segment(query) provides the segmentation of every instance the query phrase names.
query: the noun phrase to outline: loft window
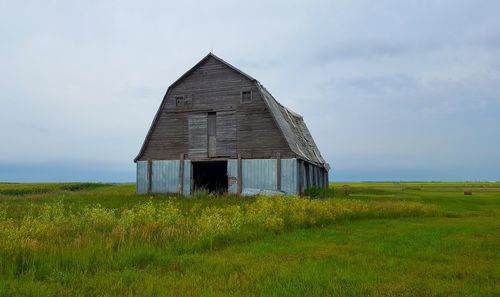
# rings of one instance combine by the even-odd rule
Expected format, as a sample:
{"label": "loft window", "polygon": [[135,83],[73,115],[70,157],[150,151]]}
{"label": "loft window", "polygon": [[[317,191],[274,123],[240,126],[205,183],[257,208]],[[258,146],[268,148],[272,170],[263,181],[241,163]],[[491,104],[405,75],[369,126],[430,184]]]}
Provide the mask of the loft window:
{"label": "loft window", "polygon": [[176,106],[179,107],[183,107],[184,105],[184,96],[175,96]]}
{"label": "loft window", "polygon": [[241,94],[241,103],[248,103],[252,102],[252,92],[249,90],[245,90],[247,91],[242,91]]}

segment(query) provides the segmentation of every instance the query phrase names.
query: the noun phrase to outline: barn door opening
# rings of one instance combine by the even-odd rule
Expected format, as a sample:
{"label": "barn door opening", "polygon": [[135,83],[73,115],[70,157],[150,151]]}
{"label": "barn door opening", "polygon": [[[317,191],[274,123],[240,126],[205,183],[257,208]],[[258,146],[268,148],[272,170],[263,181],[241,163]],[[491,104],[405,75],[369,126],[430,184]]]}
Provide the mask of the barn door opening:
{"label": "barn door opening", "polygon": [[193,176],[193,185],[194,191],[201,191],[205,190],[211,193],[222,194],[227,192],[228,188],[227,165],[227,161],[205,161],[203,162],[192,162]]}

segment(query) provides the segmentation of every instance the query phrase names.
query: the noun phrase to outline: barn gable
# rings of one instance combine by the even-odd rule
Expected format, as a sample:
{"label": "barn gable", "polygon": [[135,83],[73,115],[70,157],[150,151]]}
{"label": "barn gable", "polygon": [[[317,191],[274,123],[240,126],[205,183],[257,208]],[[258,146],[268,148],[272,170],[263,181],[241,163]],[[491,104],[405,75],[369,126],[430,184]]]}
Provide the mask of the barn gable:
{"label": "barn gable", "polygon": [[[214,151],[224,152],[222,156],[233,158],[239,153],[245,158],[272,158],[279,154],[283,157],[299,158],[325,168],[327,166],[301,116],[278,103],[270,93],[255,79],[211,53],[210,53],[183,75],[169,87],[151,126],[140,152],[134,161],[152,159],[178,159],[180,154],[187,152],[189,158],[217,157],[210,154],[210,136],[206,133],[209,123],[206,114],[217,110],[218,123],[222,120],[224,124],[213,129],[221,129],[216,135],[226,135],[226,139],[219,137]],[[251,91],[252,102],[243,104],[240,100],[241,90]],[[176,99],[181,97],[185,100],[182,109],[177,106]],[[185,132],[189,130],[196,131],[189,135]],[[197,134],[196,129],[201,130]]]}
{"label": "barn gable", "polygon": [[[267,107],[254,79],[213,55],[209,54],[169,87],[157,113],[139,154],[134,161],[143,160],[163,160],[178,159],[180,154],[184,153],[188,159],[200,159],[217,157],[234,158],[239,154],[244,158],[269,158],[279,154],[290,157],[294,156],[281,132],[276,124],[273,116]],[[214,128],[217,139],[214,146],[212,155],[209,147],[211,143],[207,131],[212,113],[217,113],[217,123]],[[241,103],[242,90],[251,92],[252,100],[248,103]],[[184,98],[184,106],[177,106],[176,98]]]}

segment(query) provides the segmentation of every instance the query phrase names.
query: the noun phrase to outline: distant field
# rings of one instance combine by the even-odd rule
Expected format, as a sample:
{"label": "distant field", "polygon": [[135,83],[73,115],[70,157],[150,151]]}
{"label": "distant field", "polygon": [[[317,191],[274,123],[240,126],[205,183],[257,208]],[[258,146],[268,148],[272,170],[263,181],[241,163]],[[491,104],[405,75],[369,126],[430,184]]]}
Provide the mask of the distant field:
{"label": "distant field", "polygon": [[311,191],[311,197],[261,197],[213,196],[202,193],[193,198],[170,197],[165,195],[136,195],[132,184],[94,184],[90,183],[34,184],[0,183],[0,296],[500,296],[500,183],[333,183],[329,192]]}

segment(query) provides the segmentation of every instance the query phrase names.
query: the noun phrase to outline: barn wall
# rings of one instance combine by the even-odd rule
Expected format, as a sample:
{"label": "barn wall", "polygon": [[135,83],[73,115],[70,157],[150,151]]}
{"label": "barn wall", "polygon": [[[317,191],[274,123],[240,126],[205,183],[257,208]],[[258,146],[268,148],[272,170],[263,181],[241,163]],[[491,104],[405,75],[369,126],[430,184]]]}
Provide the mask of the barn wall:
{"label": "barn wall", "polygon": [[[272,158],[279,152],[284,159],[296,156],[290,149],[262,97],[256,83],[222,63],[214,58],[209,58],[189,75],[170,89],[163,105],[160,110],[158,120],[152,129],[150,138],[145,145],[144,151],[139,160],[155,159],[160,160],[171,160],[178,159],[179,154],[183,153],[193,160],[207,158],[207,123],[206,116],[208,112],[217,112],[217,157],[236,158],[239,152],[243,158],[255,158],[259,159]],[[240,103],[242,90],[252,91],[252,103]],[[182,107],[176,106],[176,96],[183,96],[188,99],[189,103]],[[189,133],[194,130],[193,134]]]}
{"label": "barn wall", "polygon": [[147,193],[148,189],[148,162],[146,161],[138,161],[137,164],[137,168],[136,187],[137,193],[141,194],[146,193]]}
{"label": "barn wall", "polygon": [[[248,159],[242,161],[242,173],[243,177],[242,182],[243,191],[250,189],[257,190],[277,190],[277,159]],[[151,173],[152,177],[151,182],[151,192],[156,193],[173,193],[177,192],[179,181],[179,160],[154,160],[152,163]],[[298,187],[298,174],[297,159],[281,159],[281,191],[287,194],[297,194],[299,190]],[[148,189],[148,176],[147,161],[137,161],[137,193],[147,193]],[[237,184],[238,172],[237,165],[238,161],[234,159],[229,159],[227,164],[228,180],[228,193],[237,193]],[[191,160],[184,160],[183,193],[186,196],[191,194]]]}
{"label": "barn wall", "polygon": [[152,180],[151,191],[154,193],[176,193],[179,182],[179,160],[156,160],[152,162]]}
{"label": "barn wall", "polygon": [[329,186],[327,181],[328,177],[328,173],[322,168],[308,162],[300,161],[297,167],[299,172],[298,176],[299,184],[299,192],[300,190],[300,183],[302,184],[304,192],[307,188],[314,187],[321,187],[325,188]]}
{"label": "barn wall", "polygon": [[[277,191],[277,159],[250,159],[242,161],[242,171],[243,177],[242,182],[243,192],[250,190],[248,189]],[[298,184],[297,159],[281,159],[281,191],[287,194],[298,194]]]}
{"label": "barn wall", "polygon": [[227,168],[228,182],[228,192],[231,193],[237,193],[237,166],[238,160],[237,160],[232,159],[227,161],[227,165],[228,169]]}
{"label": "barn wall", "polygon": [[184,160],[184,167],[183,186],[183,195],[185,195],[187,196],[191,194],[191,161],[189,160]]}
{"label": "barn wall", "polygon": [[243,174],[242,184],[243,190],[250,188],[252,189],[271,190],[277,190],[277,164],[276,160],[270,159],[254,159],[250,160],[242,160],[242,176]]}
{"label": "barn wall", "polygon": [[281,179],[282,188],[281,190],[287,194],[298,194],[298,180],[297,163],[297,159],[281,159]]}

